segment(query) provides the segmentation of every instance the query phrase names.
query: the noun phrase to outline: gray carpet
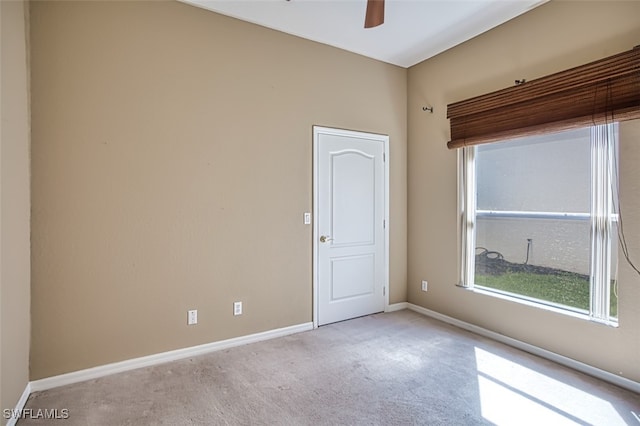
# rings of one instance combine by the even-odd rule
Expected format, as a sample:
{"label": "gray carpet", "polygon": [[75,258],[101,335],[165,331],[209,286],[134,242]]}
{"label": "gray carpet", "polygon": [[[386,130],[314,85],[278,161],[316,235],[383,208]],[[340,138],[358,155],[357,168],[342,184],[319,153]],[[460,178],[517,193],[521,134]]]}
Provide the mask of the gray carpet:
{"label": "gray carpet", "polygon": [[597,425],[640,424],[640,396],[561,366],[409,311],[402,311],[365,317],[321,327],[316,330],[191,358],[35,393],[29,399],[25,408],[68,410],[68,419],[55,420],[21,419],[19,426],[36,424],[73,425],[263,425],[463,425],[486,424],[522,425],[593,424]]}

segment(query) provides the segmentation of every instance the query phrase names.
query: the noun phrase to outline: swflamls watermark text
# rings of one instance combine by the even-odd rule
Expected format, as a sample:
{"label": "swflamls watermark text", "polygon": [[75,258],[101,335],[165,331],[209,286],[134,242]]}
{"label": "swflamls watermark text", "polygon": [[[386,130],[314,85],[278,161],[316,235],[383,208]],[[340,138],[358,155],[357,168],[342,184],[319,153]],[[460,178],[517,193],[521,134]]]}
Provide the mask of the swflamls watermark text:
{"label": "swflamls watermark text", "polygon": [[49,420],[60,419],[69,419],[69,411],[67,408],[59,409],[32,409],[3,409],[3,417],[6,419],[45,419]]}

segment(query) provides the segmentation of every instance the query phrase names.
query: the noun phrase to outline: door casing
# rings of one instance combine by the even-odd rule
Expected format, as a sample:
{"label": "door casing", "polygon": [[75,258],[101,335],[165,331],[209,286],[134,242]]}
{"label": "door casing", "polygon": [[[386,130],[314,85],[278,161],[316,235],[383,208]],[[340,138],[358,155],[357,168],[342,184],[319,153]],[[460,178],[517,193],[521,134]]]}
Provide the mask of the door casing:
{"label": "door casing", "polygon": [[385,313],[388,309],[389,303],[389,230],[390,226],[389,219],[389,136],[380,134],[326,127],[313,125],[313,130],[313,281],[313,327],[318,328],[319,280],[318,270],[319,252],[318,248],[320,235],[319,230],[319,223],[318,219],[320,210],[319,201],[319,157],[318,153],[319,147],[319,136],[322,134],[334,135],[355,138],[374,140],[383,143],[384,161],[384,219],[385,223],[384,230],[384,307]]}

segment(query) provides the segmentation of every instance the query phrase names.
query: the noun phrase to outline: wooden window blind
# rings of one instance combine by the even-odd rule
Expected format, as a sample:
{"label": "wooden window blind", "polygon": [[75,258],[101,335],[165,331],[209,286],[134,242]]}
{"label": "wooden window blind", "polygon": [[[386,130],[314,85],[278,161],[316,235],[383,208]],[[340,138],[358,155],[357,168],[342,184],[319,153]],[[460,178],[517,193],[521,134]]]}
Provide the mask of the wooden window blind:
{"label": "wooden window blind", "polygon": [[640,118],[640,45],[631,50],[515,86],[448,105],[447,116],[450,120],[451,139],[446,146],[451,149],[550,132]]}

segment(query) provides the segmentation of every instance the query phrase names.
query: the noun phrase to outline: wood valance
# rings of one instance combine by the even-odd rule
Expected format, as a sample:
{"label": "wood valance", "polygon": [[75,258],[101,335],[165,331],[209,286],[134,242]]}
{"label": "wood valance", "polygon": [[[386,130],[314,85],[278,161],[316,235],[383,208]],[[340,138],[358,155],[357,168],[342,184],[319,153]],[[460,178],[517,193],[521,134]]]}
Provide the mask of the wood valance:
{"label": "wood valance", "polygon": [[581,127],[640,118],[640,45],[631,50],[580,66],[494,92],[448,105],[447,115],[451,125],[451,140],[447,145],[450,149]]}

